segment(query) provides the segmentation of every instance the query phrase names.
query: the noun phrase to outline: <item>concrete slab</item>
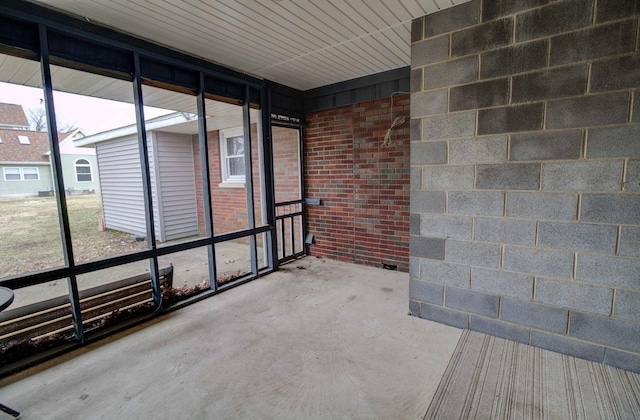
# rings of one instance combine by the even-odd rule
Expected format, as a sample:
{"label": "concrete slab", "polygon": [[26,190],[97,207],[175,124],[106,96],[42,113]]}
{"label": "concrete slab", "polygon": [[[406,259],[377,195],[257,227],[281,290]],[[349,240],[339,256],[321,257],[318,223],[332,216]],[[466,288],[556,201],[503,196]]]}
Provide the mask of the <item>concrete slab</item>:
{"label": "concrete slab", "polygon": [[22,412],[22,418],[125,418],[129,419],[256,418],[278,419],[325,418],[422,418],[461,336],[461,330],[408,316],[408,274],[308,257],[284,266],[281,271],[169,314],[131,330],[0,381],[0,401]]}

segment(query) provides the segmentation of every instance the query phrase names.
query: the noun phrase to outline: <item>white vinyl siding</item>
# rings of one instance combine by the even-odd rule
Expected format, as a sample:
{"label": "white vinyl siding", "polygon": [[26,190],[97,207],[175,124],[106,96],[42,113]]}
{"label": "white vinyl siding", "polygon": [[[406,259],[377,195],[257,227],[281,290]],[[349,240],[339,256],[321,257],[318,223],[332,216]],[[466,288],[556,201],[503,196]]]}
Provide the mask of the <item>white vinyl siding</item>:
{"label": "white vinyl siding", "polygon": [[96,150],[99,163],[99,174],[102,197],[105,226],[111,229],[122,231],[146,237],[146,221],[142,183],[142,175],[139,156],[137,136],[99,143]]}
{"label": "white vinyl siding", "polygon": [[[155,230],[156,239],[162,242],[198,234],[198,222],[194,162],[191,136],[168,133],[153,132],[148,132],[148,149]],[[98,166],[106,227],[146,237],[146,226],[140,162],[138,151],[137,136],[115,140],[102,142],[97,145]]]}
{"label": "white vinyl siding", "polygon": [[155,182],[152,184],[161,186],[154,196],[154,210],[157,216],[156,221],[158,240],[165,241],[196,235],[199,233],[196,194],[193,148],[191,136],[164,132],[153,132],[153,167],[152,172]]}

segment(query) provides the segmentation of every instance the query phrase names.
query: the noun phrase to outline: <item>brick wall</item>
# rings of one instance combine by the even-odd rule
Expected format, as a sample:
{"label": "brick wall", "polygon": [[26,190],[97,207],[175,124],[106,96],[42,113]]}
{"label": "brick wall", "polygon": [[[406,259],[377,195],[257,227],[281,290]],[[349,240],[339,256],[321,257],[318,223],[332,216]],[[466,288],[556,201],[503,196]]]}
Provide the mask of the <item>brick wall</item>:
{"label": "brick wall", "polygon": [[409,102],[408,95],[393,95],[392,97],[314,112],[307,115],[308,126],[305,131],[305,182],[306,196],[321,199],[321,206],[308,206],[307,220],[309,232],[315,235],[315,243],[308,248],[311,255],[322,256],[366,265],[379,266],[383,263],[395,265],[401,270],[408,271],[409,214],[409,131],[407,123],[393,130],[393,137],[390,146],[381,146],[385,134],[395,117],[403,114],[408,120]]}
{"label": "brick wall", "polygon": [[410,310],[416,316],[630,369],[640,371],[640,94],[639,2],[622,0],[482,0],[477,0],[415,20],[412,25],[411,163],[411,251]]}
{"label": "brick wall", "polygon": [[[222,187],[222,178],[220,154],[219,132],[215,130],[207,133],[211,193],[211,202],[213,217],[214,234],[218,235],[248,228],[247,203],[246,189],[242,186]],[[253,124],[251,130],[252,163],[256,225],[261,226],[260,191],[260,183],[259,160],[257,138],[257,126]],[[204,235],[204,213],[198,139],[196,134],[192,140],[193,145],[198,212],[200,231]]]}

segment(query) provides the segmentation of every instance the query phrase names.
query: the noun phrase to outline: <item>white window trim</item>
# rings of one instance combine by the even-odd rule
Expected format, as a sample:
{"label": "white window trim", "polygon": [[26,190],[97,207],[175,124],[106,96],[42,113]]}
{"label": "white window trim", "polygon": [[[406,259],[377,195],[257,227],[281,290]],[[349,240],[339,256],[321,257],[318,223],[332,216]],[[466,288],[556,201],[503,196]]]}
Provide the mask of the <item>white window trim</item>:
{"label": "white window trim", "polygon": [[[244,136],[244,132],[243,127],[236,127],[234,128],[225,129],[219,131],[220,156],[221,172],[222,182],[218,187],[227,188],[233,188],[235,187],[244,188],[246,179],[246,175],[238,176],[229,176],[227,168],[227,138],[233,137]],[[246,150],[247,145],[245,143],[245,154],[247,149]]]}
{"label": "white window trim", "polygon": [[31,144],[30,140],[28,136],[19,135],[17,136],[18,138],[19,144],[24,145],[29,145]]}
{"label": "white window trim", "polygon": [[[4,167],[3,170],[3,175],[4,181],[8,182],[31,181],[40,181],[39,171],[39,167]],[[7,169],[18,169],[20,177],[20,179],[7,179]],[[24,169],[35,169],[36,175],[37,175],[37,179],[25,179],[24,173]],[[11,174],[14,175],[16,174]]]}
{"label": "white window trim", "polygon": [[[76,180],[76,182],[81,183],[88,183],[93,182],[93,174],[92,165],[91,163],[88,159],[80,158],[74,162],[74,169]],[[87,175],[90,175],[91,179],[87,181],[83,181],[79,180],[78,176],[79,174],[77,170],[79,165],[82,167],[88,167],[89,169],[89,174]],[[83,160],[87,162],[87,164],[82,164],[84,163],[78,164],[79,160]],[[86,175],[88,174],[84,174],[82,175]]]}

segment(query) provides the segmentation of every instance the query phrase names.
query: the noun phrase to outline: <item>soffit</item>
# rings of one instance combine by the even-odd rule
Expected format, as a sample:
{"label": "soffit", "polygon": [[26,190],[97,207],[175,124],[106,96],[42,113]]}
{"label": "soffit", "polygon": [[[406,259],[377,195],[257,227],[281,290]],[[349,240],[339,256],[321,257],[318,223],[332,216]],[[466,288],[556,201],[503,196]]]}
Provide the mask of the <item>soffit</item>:
{"label": "soffit", "polygon": [[310,89],[410,65],[410,27],[412,19],[470,1],[468,0],[224,0],[212,1],[190,0],[31,0],[38,3],[104,26],[250,74],[302,90]]}

